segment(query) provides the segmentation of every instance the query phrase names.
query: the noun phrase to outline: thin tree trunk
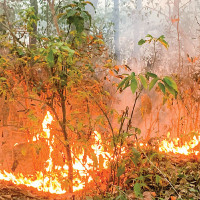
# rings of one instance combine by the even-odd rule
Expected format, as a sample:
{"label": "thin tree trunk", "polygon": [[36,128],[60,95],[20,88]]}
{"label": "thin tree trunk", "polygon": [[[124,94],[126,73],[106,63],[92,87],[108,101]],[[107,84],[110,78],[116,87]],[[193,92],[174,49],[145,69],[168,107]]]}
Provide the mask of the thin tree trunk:
{"label": "thin tree trunk", "polygon": [[120,59],[120,52],[119,37],[119,0],[114,0],[114,21],[113,19],[114,23],[114,41],[115,51],[114,56],[117,61],[121,60]]}
{"label": "thin tree trunk", "polygon": [[[139,49],[138,43],[140,35],[141,26],[140,17],[140,15],[141,17],[140,12],[142,8],[142,0],[137,0],[136,3],[136,18],[137,18],[135,23],[134,30],[134,56],[138,55]],[[135,22],[135,19],[134,20]]]}
{"label": "thin tree trunk", "polygon": [[54,24],[57,32],[60,37],[61,35],[61,34],[58,23],[56,13],[55,14],[54,0],[50,1],[52,0],[47,0],[49,4],[50,9],[52,14]]}
{"label": "thin tree trunk", "polygon": [[62,122],[62,128],[64,137],[66,142],[66,146],[64,147],[66,147],[67,157],[67,164],[69,168],[68,173],[68,178],[70,182],[69,187],[69,192],[73,192],[73,167],[71,151],[71,147],[68,140],[68,136],[66,128],[66,105],[65,98],[62,93],[61,96],[61,103],[63,119]]}
{"label": "thin tree trunk", "polygon": [[47,36],[49,36],[49,6],[47,2],[46,7],[46,14],[47,26],[47,30],[46,28],[47,32]]}
{"label": "thin tree trunk", "polygon": [[[29,40],[29,44],[32,49],[36,44],[37,40],[36,38],[37,32],[37,23],[33,23],[32,26],[33,30],[32,35],[28,36],[30,37]],[[32,7],[33,7],[35,11],[35,14],[37,17],[38,13],[38,5],[37,0],[30,0],[30,3]]]}

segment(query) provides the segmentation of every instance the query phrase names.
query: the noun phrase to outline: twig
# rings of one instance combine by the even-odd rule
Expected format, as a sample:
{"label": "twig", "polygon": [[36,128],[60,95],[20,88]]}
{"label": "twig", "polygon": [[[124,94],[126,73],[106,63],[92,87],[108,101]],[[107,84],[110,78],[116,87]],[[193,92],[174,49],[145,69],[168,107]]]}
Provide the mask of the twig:
{"label": "twig", "polygon": [[184,6],[191,2],[191,0],[189,0],[189,1],[182,5],[179,9],[183,8]]}
{"label": "twig", "polygon": [[198,20],[196,16],[195,17],[195,18],[197,22],[197,23],[200,27],[200,22]]}
{"label": "twig", "polygon": [[136,103],[141,93],[141,92],[140,90],[138,94],[136,91],[136,95],[134,103],[131,114],[129,121],[127,125],[127,127],[126,131],[127,133],[129,129],[132,121],[133,114],[135,109]]}

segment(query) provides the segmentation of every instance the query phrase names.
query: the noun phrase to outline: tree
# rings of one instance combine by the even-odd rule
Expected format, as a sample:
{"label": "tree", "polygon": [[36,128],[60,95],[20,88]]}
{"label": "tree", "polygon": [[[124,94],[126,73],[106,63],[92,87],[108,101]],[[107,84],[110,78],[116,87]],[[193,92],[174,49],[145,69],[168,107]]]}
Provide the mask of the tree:
{"label": "tree", "polygon": [[[30,35],[30,40],[29,44],[32,48],[35,44],[36,46],[36,37],[33,37],[37,35],[37,22],[34,22],[32,25],[32,32],[33,36]],[[37,0],[30,0],[30,4],[32,8],[33,6],[34,10],[34,15],[37,19],[38,13],[38,5]]]}
{"label": "tree", "polygon": [[[15,55],[16,57],[12,62],[7,55],[2,56],[1,61],[2,74],[1,82],[2,86],[0,91],[2,95],[6,94],[7,98],[11,97],[15,99],[24,98],[31,101],[37,102],[48,107],[54,115],[57,121],[57,125],[62,132],[62,136],[60,140],[65,147],[67,164],[69,168],[68,171],[68,178],[69,182],[68,187],[69,191],[73,192],[73,178],[74,180],[72,157],[72,145],[74,142],[84,138],[85,142],[89,140],[94,130],[94,125],[99,121],[92,116],[105,106],[105,100],[108,96],[103,89],[102,83],[96,75],[100,76],[101,72],[98,71],[95,62],[102,63],[100,59],[103,59],[104,53],[104,48],[101,35],[92,35],[86,28],[91,22],[91,15],[84,9],[87,4],[93,5],[92,3],[81,0],[77,2],[63,6],[62,13],[57,14],[54,0],[48,1],[54,24],[57,32],[56,36],[37,35],[36,29],[32,29],[38,20],[36,14],[31,7],[26,9],[21,12],[21,20],[23,27],[25,24],[29,33],[35,32],[31,35],[35,40],[34,44],[36,48],[30,48],[19,40],[12,30],[9,29],[10,33],[15,37],[17,42],[11,56]],[[66,21],[68,28],[66,33],[59,25],[59,22]],[[21,96],[19,92],[13,92],[14,88],[19,91],[23,88],[25,95]],[[11,87],[9,83],[12,76],[16,81]],[[104,71],[111,68],[111,65],[103,67]],[[31,117],[34,120],[33,112],[31,112]],[[9,62],[9,71],[6,67]]]}
{"label": "tree", "polygon": [[114,21],[113,19],[114,27],[114,37],[115,51],[114,56],[117,61],[121,60],[120,59],[120,45],[119,40],[120,34],[119,36],[120,32],[120,28],[119,25],[120,19],[119,4],[119,0],[114,0],[114,6],[113,15]]}
{"label": "tree", "polygon": [[137,43],[139,40],[138,36],[139,36],[141,28],[141,24],[140,20],[141,21],[140,17],[140,13],[142,9],[142,0],[137,0],[136,3],[136,20],[134,28],[134,55],[137,55],[139,50],[139,48],[137,44]]}

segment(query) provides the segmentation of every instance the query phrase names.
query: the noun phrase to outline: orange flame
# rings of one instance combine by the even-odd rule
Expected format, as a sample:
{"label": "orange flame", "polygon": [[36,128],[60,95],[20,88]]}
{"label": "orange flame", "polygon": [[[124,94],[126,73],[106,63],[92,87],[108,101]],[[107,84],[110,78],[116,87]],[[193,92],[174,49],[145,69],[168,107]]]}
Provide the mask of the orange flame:
{"label": "orange flame", "polygon": [[[66,193],[66,190],[62,189],[61,183],[59,180],[62,178],[67,178],[68,171],[68,167],[66,164],[63,166],[54,166],[52,156],[53,148],[52,144],[54,143],[54,136],[51,137],[49,125],[53,122],[53,118],[48,110],[42,124],[44,133],[42,134],[38,134],[33,137],[32,141],[38,141],[41,137],[45,138],[49,148],[49,157],[46,163],[47,165],[43,172],[40,171],[33,175],[26,177],[21,173],[14,175],[13,173],[9,173],[5,171],[0,171],[0,180],[10,181],[17,185],[24,184],[22,185],[30,186],[35,188],[39,191],[49,192],[51,193],[62,194]],[[83,159],[84,154],[78,155],[78,159],[75,158],[75,162],[73,166],[74,171],[79,171],[80,176],[83,177],[89,176],[88,182],[92,182],[92,177],[88,175],[88,170],[92,169],[93,164],[93,160],[88,157],[86,159],[86,164],[82,165],[80,161]],[[101,136],[98,132],[95,131],[95,144],[91,146],[95,153],[97,158],[99,159],[100,155],[104,158],[103,167],[107,169],[107,163],[111,155],[103,151]],[[75,191],[83,189],[85,185],[79,178],[74,178],[73,190]],[[61,177],[56,176],[56,174],[54,170],[58,170],[61,175]],[[19,144],[16,142],[15,146]]]}
{"label": "orange flame", "polygon": [[181,154],[188,155],[193,154],[198,155],[200,151],[193,149],[196,147],[200,144],[200,136],[194,136],[189,142],[185,142],[183,146],[179,145],[180,143],[180,139],[178,138],[171,141],[170,142],[166,140],[166,139],[161,142],[159,146],[159,151],[164,152],[171,152],[177,154]]}

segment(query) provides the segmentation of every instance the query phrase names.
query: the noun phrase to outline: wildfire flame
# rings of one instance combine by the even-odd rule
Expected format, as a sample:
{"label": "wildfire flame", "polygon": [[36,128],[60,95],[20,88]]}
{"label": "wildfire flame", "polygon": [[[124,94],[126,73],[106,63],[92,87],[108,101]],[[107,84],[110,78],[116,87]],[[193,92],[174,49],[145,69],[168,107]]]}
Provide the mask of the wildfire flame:
{"label": "wildfire flame", "polygon": [[[0,170],[0,180],[10,181],[17,185],[23,185],[30,186],[35,188],[39,191],[50,192],[50,193],[63,194],[67,192],[62,186],[61,179],[67,179],[68,173],[68,165],[58,166],[54,165],[52,157],[52,153],[54,150],[53,146],[55,138],[54,135],[51,136],[49,125],[53,122],[53,118],[49,111],[48,111],[43,121],[42,125],[43,129],[43,133],[35,135],[32,139],[33,142],[41,139],[39,138],[45,138],[48,145],[49,151],[48,159],[46,161],[46,166],[43,171],[38,171],[33,175],[25,176],[21,173],[15,174]],[[164,139],[159,145],[159,151],[164,152],[170,152],[187,155],[192,154],[198,155],[200,151],[193,149],[200,144],[200,136],[194,136],[192,140],[180,146],[180,139],[178,138],[170,142]],[[85,183],[81,179],[87,176],[87,182],[91,182],[93,180],[88,172],[93,169],[94,161],[87,156],[83,165],[80,161],[82,161],[84,157],[84,153],[77,156],[74,160],[73,167],[74,171],[78,171],[81,178],[74,178],[73,186],[73,190],[75,191],[83,189],[85,187]],[[96,131],[94,131],[95,144],[91,146],[97,158],[99,166],[101,162],[101,168],[108,168],[108,163],[111,158],[110,154],[104,151],[102,143],[101,135]],[[147,146],[147,144],[140,143],[140,147]],[[56,175],[55,171],[59,172],[59,178],[57,173]],[[20,145],[17,142],[14,146]]]}
{"label": "wildfire flame", "polygon": [[180,139],[178,138],[171,141],[170,142],[166,140],[166,139],[162,141],[159,145],[159,151],[164,152],[171,152],[177,154],[181,154],[188,155],[193,154],[198,155],[200,151],[198,150],[194,150],[194,148],[198,146],[200,143],[200,136],[194,136],[190,141],[186,142],[182,145],[180,145]]}
{"label": "wildfire flame", "polygon": [[[52,156],[53,148],[53,144],[55,139],[54,136],[51,137],[49,125],[53,122],[53,118],[49,111],[48,111],[43,121],[42,125],[44,133],[42,134],[38,134],[33,137],[32,141],[38,141],[41,137],[45,138],[49,148],[49,156],[46,162],[46,166],[43,172],[40,171],[33,175],[27,177],[20,173],[16,175],[15,174],[0,170],[0,180],[10,181],[17,185],[23,185],[30,186],[35,188],[39,191],[49,192],[51,193],[62,194],[66,193],[66,190],[62,189],[62,185],[60,181],[62,177],[63,178],[67,178],[68,171],[68,167],[66,164],[63,166],[54,166]],[[89,177],[88,182],[92,182],[92,177],[88,173],[89,170],[92,169],[93,164],[93,160],[87,156],[86,161],[84,165],[79,161],[83,159],[83,154],[79,155],[77,160],[75,157],[75,163],[73,163],[73,167],[74,171],[79,171],[80,177]],[[106,168],[108,167],[107,163],[109,159],[110,155],[103,151],[101,136],[98,132],[95,131],[95,143],[92,147],[98,160],[101,156],[104,158],[103,167]],[[85,187],[85,183],[78,178],[74,178],[73,189],[75,191],[83,189]],[[60,177],[56,176],[55,170],[59,171]],[[19,144],[16,142],[15,146]]]}

